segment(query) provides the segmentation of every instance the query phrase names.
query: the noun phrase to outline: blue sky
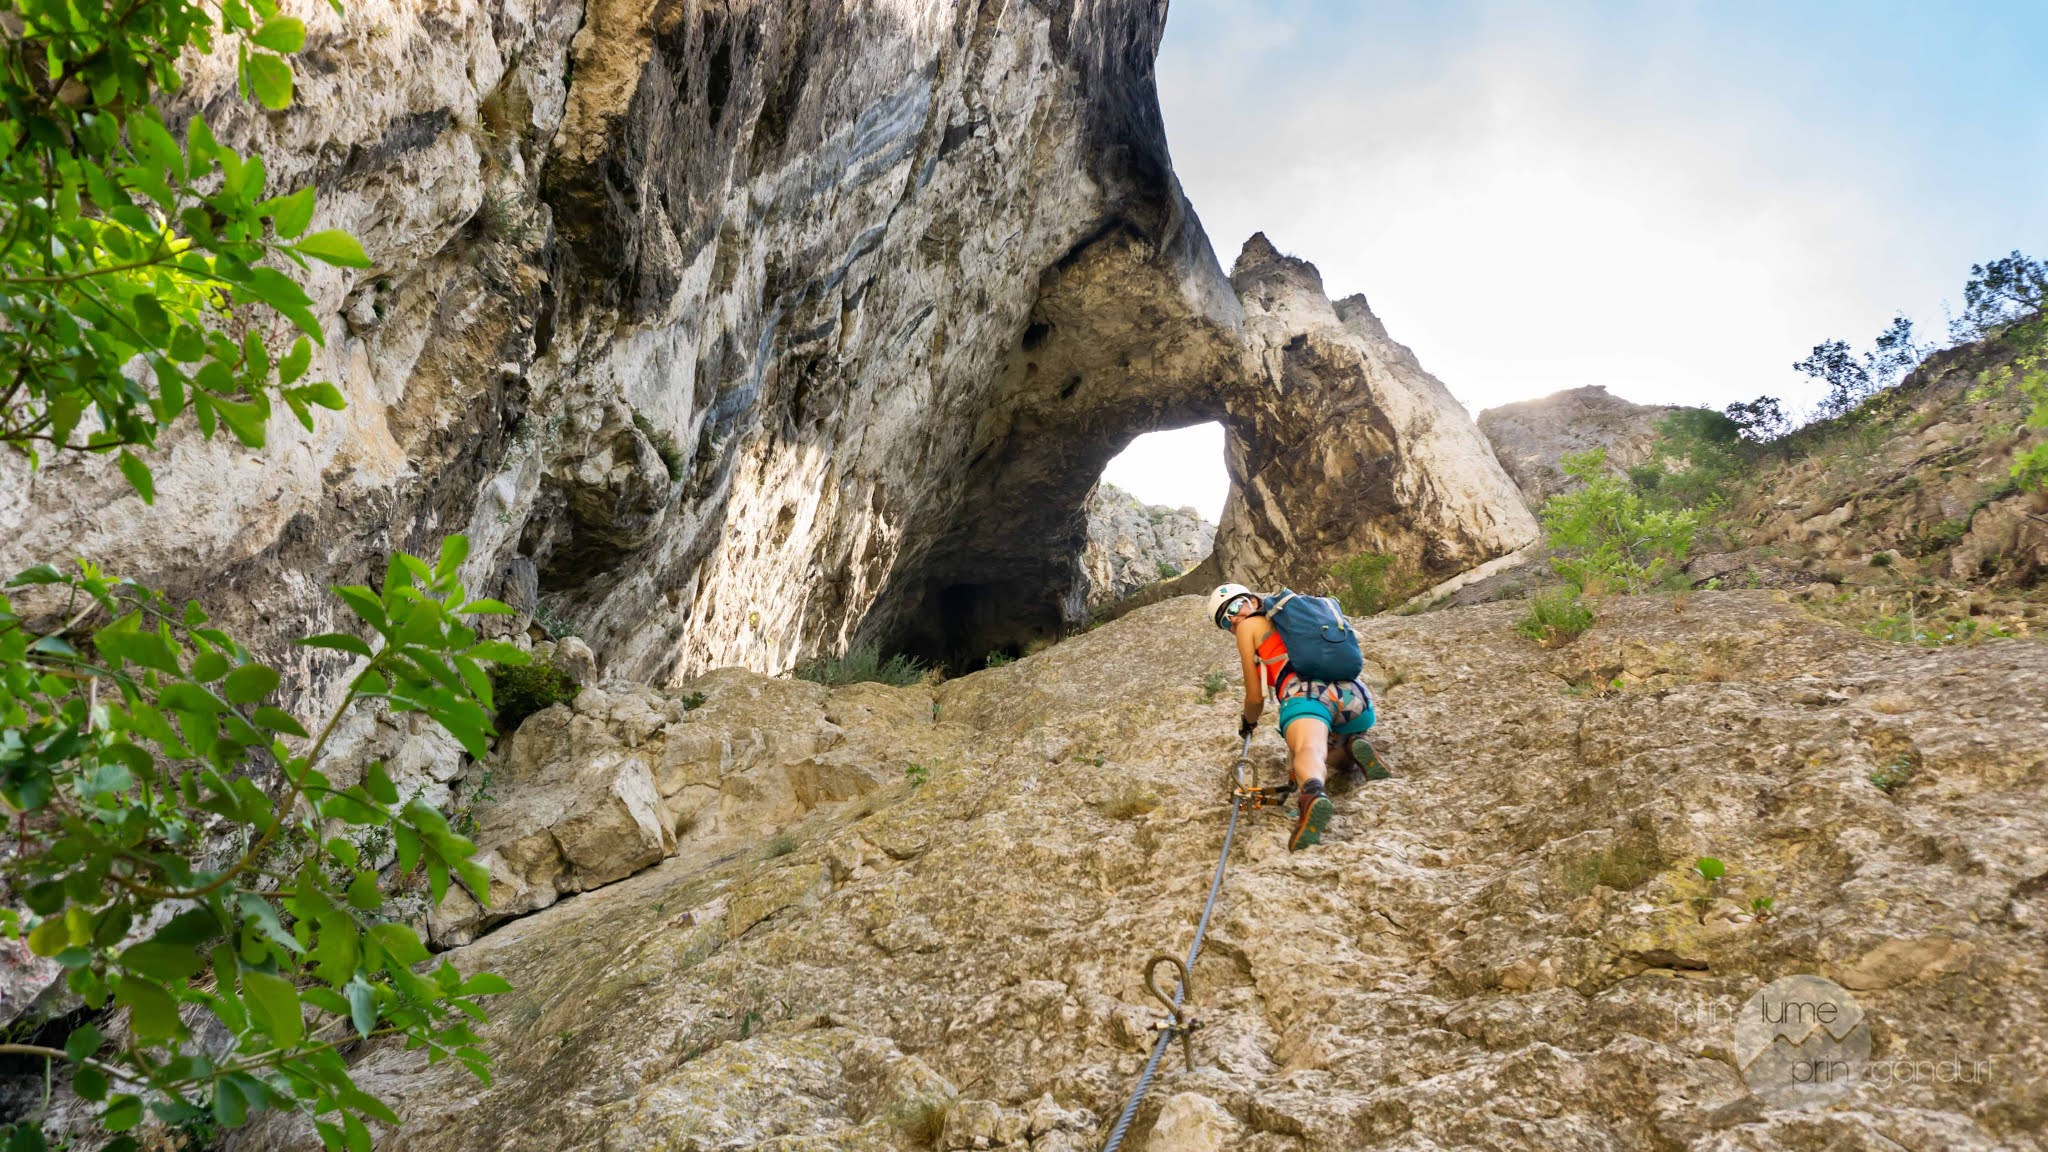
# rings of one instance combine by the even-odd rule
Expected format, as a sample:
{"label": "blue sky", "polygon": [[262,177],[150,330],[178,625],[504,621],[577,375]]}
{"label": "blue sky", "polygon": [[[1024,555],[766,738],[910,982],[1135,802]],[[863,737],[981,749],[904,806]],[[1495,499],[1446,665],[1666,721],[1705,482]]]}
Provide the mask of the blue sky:
{"label": "blue sky", "polygon": [[2048,254],[2048,3],[1545,3],[1174,0],[1159,63],[1160,94],[1176,168],[1226,267],[1253,230],[1318,265],[1333,297],[1363,291],[1393,332],[1473,410],[1589,383],[1642,402],[1723,404],[1768,393],[1803,407],[1818,392],[1789,365],[1826,337],[1864,344],[1900,309],[1936,335],[1972,264],[2014,249]]}

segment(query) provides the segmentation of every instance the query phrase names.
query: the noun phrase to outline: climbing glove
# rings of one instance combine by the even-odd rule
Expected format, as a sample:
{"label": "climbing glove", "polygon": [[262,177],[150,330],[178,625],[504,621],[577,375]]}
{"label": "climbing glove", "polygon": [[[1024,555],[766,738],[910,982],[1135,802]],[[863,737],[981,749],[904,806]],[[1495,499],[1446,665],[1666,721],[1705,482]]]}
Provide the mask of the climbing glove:
{"label": "climbing glove", "polygon": [[1256,728],[1256,722],[1252,720],[1241,717],[1238,732],[1241,739],[1251,736],[1254,732]]}

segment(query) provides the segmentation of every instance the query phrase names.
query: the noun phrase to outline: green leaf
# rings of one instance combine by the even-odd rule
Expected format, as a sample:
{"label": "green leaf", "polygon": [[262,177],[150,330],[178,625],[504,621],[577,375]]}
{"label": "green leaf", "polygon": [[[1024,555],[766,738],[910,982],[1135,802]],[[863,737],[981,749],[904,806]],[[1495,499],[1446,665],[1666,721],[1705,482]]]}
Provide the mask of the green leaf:
{"label": "green leaf", "polygon": [[139,1097],[131,1095],[121,1095],[115,1097],[99,1118],[101,1125],[111,1132],[121,1132],[134,1128],[143,1119],[143,1103]]}
{"label": "green leaf", "polygon": [[373,651],[367,643],[358,637],[344,633],[324,633],[296,641],[299,646],[331,649],[346,652],[366,658],[373,656]]}
{"label": "green leaf", "polygon": [[190,670],[191,678],[203,683],[212,683],[228,673],[231,667],[226,657],[217,651],[203,651],[194,658]]}
{"label": "green leaf", "polygon": [[258,664],[249,664],[237,668],[228,674],[223,687],[224,694],[231,703],[240,704],[256,703],[274,691],[280,682],[280,675],[274,669]]}
{"label": "green leaf", "polygon": [[304,337],[299,337],[278,364],[280,385],[290,385],[302,377],[310,364],[311,354],[311,346]]}
{"label": "green leaf", "polygon": [[374,911],[382,905],[384,898],[379,888],[377,875],[374,871],[364,870],[356,874],[347,889],[347,901],[351,907],[364,911]]}
{"label": "green leaf", "polygon": [[38,564],[15,575],[7,583],[7,587],[61,583],[66,578],[50,564]]}
{"label": "green leaf", "polygon": [[256,708],[252,715],[252,720],[258,725],[268,730],[302,738],[309,738],[309,733],[294,717],[280,709],[269,706]]}
{"label": "green leaf", "polygon": [[355,614],[381,632],[387,631],[388,623],[382,600],[367,587],[352,585],[333,588],[335,594],[343,600]]}
{"label": "green leaf", "polygon": [[1724,863],[1718,859],[1710,857],[1700,857],[1695,865],[1696,871],[1704,878],[1711,882],[1717,880],[1725,875],[1726,869]]}
{"label": "green leaf", "polygon": [[512,985],[503,977],[497,974],[485,972],[473,975],[463,982],[460,988],[461,993],[465,995],[492,995],[512,992]]}
{"label": "green leaf", "polygon": [[382,761],[373,761],[367,768],[363,785],[366,792],[375,800],[385,805],[396,805],[399,801],[399,791],[391,780]]}
{"label": "green leaf", "polygon": [[106,1077],[91,1066],[80,1064],[72,1069],[72,1088],[83,1099],[96,1102],[105,1098],[108,1090],[108,1083]]}
{"label": "green leaf", "polygon": [[117,662],[128,662],[173,675],[181,675],[182,669],[176,656],[157,633],[137,631],[118,623],[93,635],[94,645],[104,655]]}
{"label": "green leaf", "polygon": [[306,36],[304,25],[299,19],[288,17],[276,17],[266,21],[250,38],[255,45],[278,53],[289,54],[301,51],[304,45]]}
{"label": "green leaf", "polygon": [[310,223],[315,207],[315,190],[309,185],[296,192],[262,202],[256,207],[260,213],[268,216],[278,237],[282,239],[295,239],[303,233]]}
{"label": "green leaf", "polygon": [[130,1009],[132,1030],[136,1038],[146,1044],[175,1039],[184,1035],[184,1027],[179,1017],[176,1000],[164,988],[149,981],[122,976],[113,979],[114,1002]]}
{"label": "green leaf", "polygon": [[149,467],[130,452],[124,450],[119,454],[118,465],[123,475],[147,505],[154,505],[154,491],[153,478]]}
{"label": "green leaf", "polygon": [[69,929],[62,918],[51,918],[43,921],[30,931],[28,938],[29,947],[35,955],[52,958],[69,945]]}
{"label": "green leaf", "polygon": [[153,938],[124,949],[119,958],[122,965],[140,975],[156,981],[167,982],[188,978],[203,966],[204,961],[192,947],[173,944]]}
{"label": "green leaf", "polygon": [[371,262],[357,240],[345,231],[327,230],[310,235],[293,246],[294,251],[332,265],[357,268],[371,267]]}
{"label": "green leaf", "polygon": [[304,1024],[297,991],[289,981],[271,974],[251,969],[242,971],[241,980],[245,1002],[250,1006],[252,1023],[283,1046],[296,1045],[304,1036]]}
{"label": "green leaf", "polygon": [[344,410],[347,406],[346,400],[338,388],[330,382],[319,381],[291,390],[291,395],[304,402],[333,411]]}
{"label": "green leaf", "polygon": [[213,1116],[221,1126],[228,1128],[239,1127],[247,1118],[247,1105],[237,1085],[226,1077],[216,1081],[213,1102]]}
{"label": "green leaf", "polygon": [[103,1042],[103,1035],[99,1029],[91,1024],[85,1024],[74,1030],[65,1040],[64,1049],[68,1057],[75,1062],[81,1062],[96,1054]]}
{"label": "green leaf", "polygon": [[388,922],[372,926],[368,934],[371,941],[384,951],[393,962],[407,967],[427,959],[429,954],[410,927],[400,923]]}
{"label": "green leaf", "polygon": [[247,276],[234,284],[233,293],[237,303],[261,302],[274,308],[314,341],[324,346],[324,333],[310,309],[311,300],[297,282],[273,268],[259,267],[248,270]]}
{"label": "green leaf", "polygon": [[470,552],[470,543],[466,535],[452,534],[442,541],[438,559],[434,571],[436,576],[454,575]]}
{"label": "green leaf", "polygon": [[293,89],[293,78],[291,66],[278,56],[252,52],[247,59],[247,75],[250,86],[259,102],[271,111],[280,111],[291,105]]}
{"label": "green leaf", "polygon": [[378,1018],[375,989],[358,978],[350,981],[346,988],[352,1022],[361,1036],[367,1038],[374,1029]]}

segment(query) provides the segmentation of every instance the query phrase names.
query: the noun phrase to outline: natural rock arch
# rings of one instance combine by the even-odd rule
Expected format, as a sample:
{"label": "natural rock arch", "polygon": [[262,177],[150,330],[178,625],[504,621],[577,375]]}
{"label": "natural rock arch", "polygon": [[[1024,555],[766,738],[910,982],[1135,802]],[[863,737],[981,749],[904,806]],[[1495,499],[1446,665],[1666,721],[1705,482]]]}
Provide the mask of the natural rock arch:
{"label": "natural rock arch", "polygon": [[[287,114],[221,118],[226,140],[263,155],[277,185],[317,184],[325,225],[361,234],[377,267],[319,271],[308,287],[331,335],[315,371],[341,385],[351,407],[307,435],[281,419],[263,455],[171,436],[149,514],[103,461],[64,461],[35,477],[0,476],[1,561],[16,565],[80,554],[195,595],[261,649],[334,623],[325,584],[375,579],[387,552],[465,530],[475,543],[467,578],[582,633],[612,674],[652,680],[734,663],[772,672],[864,639],[949,657],[1056,631],[1067,620],[1081,505],[1103,462],[1137,432],[1213,418],[1228,424],[1235,491],[1220,529],[1215,566],[1245,580],[1316,580],[1334,557],[1370,547],[1442,575],[1522,544],[1534,527],[1465,415],[1353,301],[1330,306],[1312,269],[1255,240],[1227,278],[1173,176],[1151,74],[1165,6],[1141,0],[994,5],[958,0],[860,8],[782,0],[725,8],[657,2],[504,10],[464,0],[429,23],[400,20],[375,35],[317,14],[302,100]],[[342,669],[298,653],[297,680],[316,692]],[[203,102],[232,79],[208,74],[184,98]]]}

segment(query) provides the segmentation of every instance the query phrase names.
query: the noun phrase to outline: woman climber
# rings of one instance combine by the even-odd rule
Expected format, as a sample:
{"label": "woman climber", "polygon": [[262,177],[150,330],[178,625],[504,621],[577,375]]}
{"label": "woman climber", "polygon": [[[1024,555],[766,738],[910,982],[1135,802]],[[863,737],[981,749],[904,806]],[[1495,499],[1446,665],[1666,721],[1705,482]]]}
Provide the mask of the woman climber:
{"label": "woman climber", "polygon": [[1302,595],[1283,588],[1277,595],[1263,597],[1240,584],[1224,583],[1208,595],[1207,612],[1219,628],[1234,633],[1246,683],[1239,736],[1251,735],[1262,713],[1268,687],[1279,704],[1277,724],[1289,750],[1291,780],[1299,789],[1299,816],[1288,848],[1293,852],[1321,842],[1334,808],[1324,792],[1327,770],[1341,767],[1361,772],[1367,780],[1387,778],[1388,771],[1364,734],[1376,720],[1371,694],[1361,678],[1363,659],[1357,637],[1334,600]]}

